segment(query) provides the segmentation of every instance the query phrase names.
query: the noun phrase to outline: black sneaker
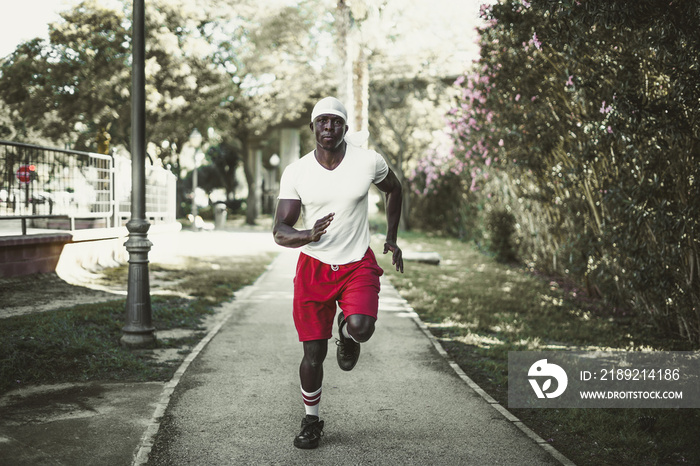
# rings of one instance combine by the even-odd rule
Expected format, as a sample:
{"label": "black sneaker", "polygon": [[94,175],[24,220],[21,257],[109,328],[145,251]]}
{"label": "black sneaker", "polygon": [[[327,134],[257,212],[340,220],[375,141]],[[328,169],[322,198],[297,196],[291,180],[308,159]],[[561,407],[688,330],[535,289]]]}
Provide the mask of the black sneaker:
{"label": "black sneaker", "polygon": [[354,341],[353,339],[344,337],[342,332],[342,328],[345,323],[344,313],[340,312],[338,316],[338,327],[339,337],[336,342],[337,348],[337,360],[340,368],[345,371],[349,371],[354,368],[359,358],[360,352],[360,344]]}
{"label": "black sneaker", "polygon": [[319,445],[320,439],[323,434],[322,430],[324,425],[324,421],[319,420],[319,417],[310,415],[306,415],[302,420],[301,425],[302,431],[294,438],[294,446],[301,449],[316,449]]}

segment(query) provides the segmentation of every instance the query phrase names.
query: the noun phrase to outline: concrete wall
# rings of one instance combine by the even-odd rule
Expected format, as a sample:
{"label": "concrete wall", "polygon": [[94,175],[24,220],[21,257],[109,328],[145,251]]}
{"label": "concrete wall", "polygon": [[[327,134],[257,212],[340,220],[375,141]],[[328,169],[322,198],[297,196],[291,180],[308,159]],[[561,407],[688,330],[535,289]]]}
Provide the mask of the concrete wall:
{"label": "concrete wall", "polygon": [[[64,233],[37,234],[13,236],[0,236],[0,278],[40,273],[56,272],[61,278],[70,282],[79,281],[84,275],[104,268],[117,266],[128,261],[128,254],[124,246],[129,234],[125,227],[119,228],[99,228],[83,230],[76,230]],[[152,225],[148,233],[149,237],[153,242],[157,241],[158,236],[178,232],[181,228],[180,223]]]}
{"label": "concrete wall", "polygon": [[0,278],[25,275],[37,273],[49,273],[55,270],[66,244],[72,240],[72,235],[68,233],[53,233],[49,234],[10,236],[0,237]]}

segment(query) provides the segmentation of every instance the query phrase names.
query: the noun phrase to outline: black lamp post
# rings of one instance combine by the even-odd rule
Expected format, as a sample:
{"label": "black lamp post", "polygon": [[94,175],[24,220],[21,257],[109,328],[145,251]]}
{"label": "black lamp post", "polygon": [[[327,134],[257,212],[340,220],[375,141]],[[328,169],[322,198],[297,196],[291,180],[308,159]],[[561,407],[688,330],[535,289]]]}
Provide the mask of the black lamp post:
{"label": "black lamp post", "polygon": [[154,328],[152,324],[152,315],[148,266],[148,254],[152,245],[147,236],[150,225],[145,215],[145,51],[145,9],[144,0],[133,0],[132,73],[132,174],[131,217],[126,226],[129,232],[129,237],[125,244],[129,257],[128,287],[126,306],[126,321],[121,339],[122,345],[130,347],[143,347],[152,346],[155,341]]}

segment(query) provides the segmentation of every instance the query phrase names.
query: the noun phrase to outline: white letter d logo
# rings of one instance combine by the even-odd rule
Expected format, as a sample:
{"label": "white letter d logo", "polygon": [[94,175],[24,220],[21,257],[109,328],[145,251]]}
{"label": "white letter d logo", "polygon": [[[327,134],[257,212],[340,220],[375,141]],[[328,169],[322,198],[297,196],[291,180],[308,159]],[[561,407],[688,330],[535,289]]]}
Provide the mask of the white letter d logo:
{"label": "white letter d logo", "polygon": [[[528,379],[538,398],[555,398],[561,395],[566,389],[568,382],[568,378],[566,373],[559,365],[547,363],[547,359],[542,359],[534,363],[530,368],[528,372],[528,377],[547,377],[541,387],[536,379]],[[556,379],[557,383],[556,390],[548,392],[551,387],[552,378]]]}

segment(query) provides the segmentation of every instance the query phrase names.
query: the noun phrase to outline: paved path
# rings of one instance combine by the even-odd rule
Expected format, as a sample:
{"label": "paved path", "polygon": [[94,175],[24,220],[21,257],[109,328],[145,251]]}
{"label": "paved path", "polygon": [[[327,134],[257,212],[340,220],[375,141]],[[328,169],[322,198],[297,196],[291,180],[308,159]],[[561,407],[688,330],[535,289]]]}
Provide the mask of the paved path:
{"label": "paved path", "polygon": [[462,379],[415,322],[414,315],[392,287],[385,284],[381,296],[379,321],[373,338],[363,345],[359,363],[352,372],[344,372],[336,367],[334,345],[329,345],[320,415],[325,421],[325,435],[318,450],[304,451],[293,448],[292,441],[304,413],[297,374],[302,351],[291,320],[292,279],[296,253],[287,250],[281,254],[255,285],[245,290],[229,305],[228,318],[199,353],[194,354],[176,386],[166,387],[161,405],[143,442],[136,464],[140,464],[150,454],[148,464],[157,465],[292,465],[296,464],[429,465],[560,464],[553,450],[548,451],[522,430],[515,418],[507,419],[499,406],[490,403]]}

